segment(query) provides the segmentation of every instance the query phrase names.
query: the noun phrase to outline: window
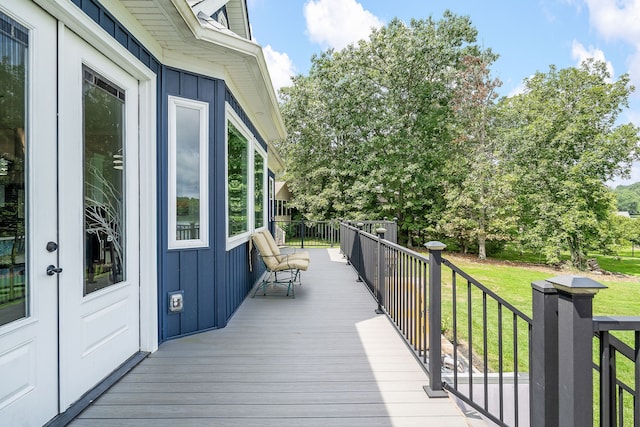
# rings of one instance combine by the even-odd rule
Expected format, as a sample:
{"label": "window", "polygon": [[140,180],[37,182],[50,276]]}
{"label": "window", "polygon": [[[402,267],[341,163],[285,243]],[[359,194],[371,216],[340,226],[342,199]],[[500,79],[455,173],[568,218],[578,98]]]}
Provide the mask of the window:
{"label": "window", "polygon": [[84,186],[84,222],[85,238],[84,295],[91,293],[126,280],[126,216],[125,131],[125,107],[126,97],[124,91],[87,67],[83,67],[83,108]]}
{"label": "window", "polygon": [[169,160],[168,164],[169,174],[169,204],[168,208],[169,218],[169,249],[192,247],[208,247],[208,130],[209,126],[208,104],[202,102],[169,96]]}
{"label": "window", "polygon": [[269,221],[273,221],[276,214],[275,207],[275,182],[274,178],[270,177],[269,178],[269,203],[270,211],[268,215],[269,215]]}
{"label": "window", "polygon": [[228,151],[227,160],[227,171],[228,175],[227,179],[228,197],[228,237],[238,236],[248,232],[248,182],[249,178],[248,173],[248,140],[230,121],[228,124],[228,136],[227,147]]}
{"label": "window", "polygon": [[247,241],[251,233],[258,229],[266,227],[267,219],[267,155],[251,132],[237,116],[231,108],[227,105],[227,144],[226,148],[227,178],[227,249],[230,249]]}
{"label": "window", "polygon": [[28,138],[28,124],[30,68],[29,30],[0,11],[0,55],[2,66],[0,77],[0,139],[3,144],[0,161],[0,262],[3,266],[0,270],[0,326],[28,316],[30,294],[29,269],[27,265],[30,261],[24,247],[30,236],[29,224],[26,220],[28,214],[25,204],[30,198],[24,191],[29,188],[26,184],[27,155],[31,151]]}
{"label": "window", "polygon": [[265,198],[266,194],[265,190],[266,167],[265,157],[263,153],[256,148],[254,151],[254,228],[257,229],[265,227],[266,221],[266,206],[267,206]]}

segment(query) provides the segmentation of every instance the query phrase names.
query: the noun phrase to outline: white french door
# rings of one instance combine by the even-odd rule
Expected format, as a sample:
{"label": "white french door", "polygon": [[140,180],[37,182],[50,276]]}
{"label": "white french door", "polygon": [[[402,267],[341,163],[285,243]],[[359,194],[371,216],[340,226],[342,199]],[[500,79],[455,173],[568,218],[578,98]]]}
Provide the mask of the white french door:
{"label": "white french door", "polygon": [[140,348],[139,187],[139,142],[138,81],[36,5],[29,1],[0,0],[0,425],[41,425],[65,410]]}
{"label": "white french door", "polygon": [[63,29],[59,33],[60,60],[59,121],[60,130],[58,168],[59,190],[58,194],[59,220],[60,291],[60,393],[61,411],[65,409],[140,348],[139,310],[138,151],[138,81],[69,30]]}
{"label": "white french door", "polygon": [[0,1],[0,191],[0,424],[21,426],[41,425],[58,413],[58,289],[57,278],[46,274],[47,265],[57,265],[57,251],[49,242],[57,243],[57,230],[56,99],[57,74],[53,65],[56,61],[56,21],[30,2]]}

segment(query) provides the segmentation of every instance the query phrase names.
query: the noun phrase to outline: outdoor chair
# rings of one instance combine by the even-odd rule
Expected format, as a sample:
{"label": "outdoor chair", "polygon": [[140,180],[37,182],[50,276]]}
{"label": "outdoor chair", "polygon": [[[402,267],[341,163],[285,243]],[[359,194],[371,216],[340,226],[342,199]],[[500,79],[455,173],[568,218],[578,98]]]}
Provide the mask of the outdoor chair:
{"label": "outdoor chair", "polygon": [[266,240],[270,247],[271,252],[281,261],[286,257],[289,259],[299,259],[308,261],[310,260],[309,253],[305,251],[298,251],[291,253],[281,253],[280,249],[270,231],[265,229],[259,232],[263,234]]}
{"label": "outdoor chair", "polygon": [[274,254],[269,245],[267,239],[263,233],[257,232],[252,237],[253,244],[257,250],[258,254],[265,266],[267,271],[263,276],[261,281],[256,288],[253,297],[261,290],[265,296],[268,286],[287,286],[287,297],[291,293],[292,297],[295,298],[295,291],[294,286],[296,283],[301,284],[300,279],[300,270],[304,271],[308,269],[309,261],[302,259],[294,259],[290,258],[286,255],[279,255]]}

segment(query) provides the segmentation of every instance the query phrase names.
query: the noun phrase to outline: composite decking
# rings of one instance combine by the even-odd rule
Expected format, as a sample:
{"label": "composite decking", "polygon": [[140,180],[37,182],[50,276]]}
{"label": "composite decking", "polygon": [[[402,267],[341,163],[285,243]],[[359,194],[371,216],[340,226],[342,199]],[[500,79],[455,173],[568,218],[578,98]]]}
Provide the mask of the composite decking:
{"label": "composite decking", "polygon": [[72,426],[331,426],[465,426],[478,421],[466,418],[450,398],[429,399],[423,390],[429,379],[385,315],[375,315],[375,304],[370,294],[335,249],[311,249],[311,266],[302,276],[303,285],[295,289],[295,299],[285,297],[281,289],[270,289],[266,297],[260,294],[244,301],[225,328],[198,334],[166,342],[74,420]]}

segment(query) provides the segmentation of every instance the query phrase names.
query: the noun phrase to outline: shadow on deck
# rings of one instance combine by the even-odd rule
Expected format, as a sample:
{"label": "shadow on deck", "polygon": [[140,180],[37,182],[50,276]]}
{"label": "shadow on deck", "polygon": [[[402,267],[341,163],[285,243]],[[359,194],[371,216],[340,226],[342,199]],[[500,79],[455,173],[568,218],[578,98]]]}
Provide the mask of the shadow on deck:
{"label": "shadow on deck", "polygon": [[284,297],[283,289],[272,290],[269,295],[246,299],[225,328],[166,342],[72,422],[72,426],[318,426],[465,426],[478,423],[477,419],[466,418],[450,398],[430,400],[423,390],[428,378],[385,315],[375,315],[376,304],[362,283],[357,282],[355,272],[345,262],[337,249],[313,249],[309,271],[303,273],[301,287],[296,288],[295,299]]}

